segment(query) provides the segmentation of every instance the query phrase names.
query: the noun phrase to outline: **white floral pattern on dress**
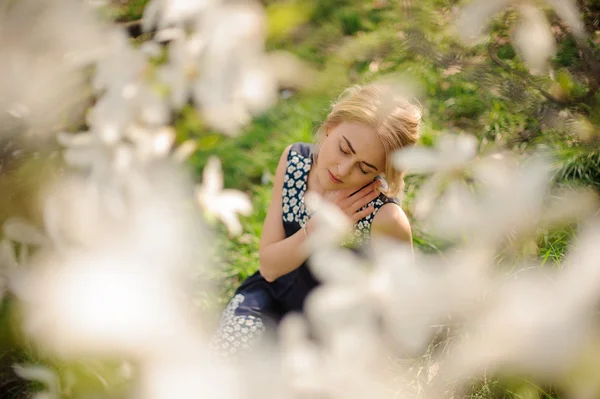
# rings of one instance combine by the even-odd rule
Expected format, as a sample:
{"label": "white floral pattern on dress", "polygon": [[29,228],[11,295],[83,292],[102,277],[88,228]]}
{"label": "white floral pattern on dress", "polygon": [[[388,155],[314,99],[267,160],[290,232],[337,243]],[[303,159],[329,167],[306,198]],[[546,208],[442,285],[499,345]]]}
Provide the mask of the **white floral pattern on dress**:
{"label": "white floral pattern on dress", "polygon": [[237,294],[229,302],[221,317],[220,325],[211,343],[212,348],[221,358],[225,358],[237,355],[244,350],[250,348],[254,343],[267,330],[261,318],[253,315],[235,315],[236,310],[245,299],[244,294]]}
{"label": "white floral pattern on dress", "polygon": [[307,179],[308,173],[313,160],[309,157],[305,157],[292,149],[288,153],[288,163],[284,180],[288,189],[282,190],[282,202],[291,206],[283,209],[283,220],[286,222],[293,222],[300,223],[306,220],[308,216],[301,200],[303,198],[307,188]]}

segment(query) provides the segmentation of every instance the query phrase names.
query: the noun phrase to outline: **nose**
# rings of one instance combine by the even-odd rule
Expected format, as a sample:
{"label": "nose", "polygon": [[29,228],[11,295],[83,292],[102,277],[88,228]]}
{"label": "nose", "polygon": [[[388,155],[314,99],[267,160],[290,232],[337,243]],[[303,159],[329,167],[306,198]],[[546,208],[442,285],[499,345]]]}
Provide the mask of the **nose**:
{"label": "nose", "polygon": [[350,173],[353,163],[349,160],[347,159],[343,159],[345,160],[341,160],[338,164],[338,172],[341,178],[345,177],[346,176]]}

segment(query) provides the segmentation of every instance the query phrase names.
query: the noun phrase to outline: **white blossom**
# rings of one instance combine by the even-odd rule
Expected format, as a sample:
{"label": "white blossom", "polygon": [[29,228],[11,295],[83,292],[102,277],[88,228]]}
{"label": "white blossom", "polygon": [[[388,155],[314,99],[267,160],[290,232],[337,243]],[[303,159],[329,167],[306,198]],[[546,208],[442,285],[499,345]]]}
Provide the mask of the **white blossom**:
{"label": "white blossom", "polygon": [[3,132],[16,132],[22,136],[54,133],[58,129],[79,123],[90,99],[85,68],[89,67],[99,59],[108,37],[114,34],[116,29],[102,22],[84,3],[74,0],[50,0],[41,5],[37,1],[23,0],[4,9],[0,34],[3,39],[0,48],[3,55],[0,60],[0,109],[7,110],[0,115]]}
{"label": "white blossom", "polygon": [[551,30],[551,27],[544,14],[541,10],[534,6],[524,4],[519,7],[520,20],[519,24],[515,30],[513,36],[515,47],[519,52],[524,61],[529,67],[532,73],[540,73],[544,71],[548,60],[556,51],[556,40]]}
{"label": "white blossom", "polygon": [[21,244],[32,246],[44,246],[48,244],[48,240],[43,233],[29,223],[19,218],[10,218],[3,223],[3,235],[8,239]]}
{"label": "white blossom", "polygon": [[252,205],[247,195],[237,190],[229,189],[223,189],[223,178],[220,161],[213,156],[208,162],[203,171],[203,179],[202,184],[196,189],[196,198],[203,210],[208,214],[213,215],[224,223],[231,234],[236,235],[242,233],[242,226],[238,219],[237,214],[248,215],[252,212]]}
{"label": "white blossom", "polygon": [[570,0],[545,0],[545,2],[551,6],[559,17],[569,26],[573,34],[576,38],[581,39],[586,37],[585,27],[579,11],[577,2]]}
{"label": "white blossom", "polygon": [[44,397],[50,399],[58,399],[60,396],[60,384],[58,376],[55,372],[48,368],[40,365],[20,364],[22,365],[13,365],[13,369],[16,375],[25,380],[41,383],[44,383],[46,389],[43,393]]}
{"label": "white blossom", "polygon": [[237,133],[243,125],[249,122],[252,116],[263,112],[275,102],[277,97],[277,80],[270,60],[264,50],[265,32],[265,15],[261,7],[253,2],[247,3],[232,3],[215,5],[209,12],[199,14],[195,21],[196,31],[188,35],[182,28],[173,28],[169,30],[172,42],[169,48],[169,60],[159,71],[162,81],[170,87],[170,98],[172,106],[176,109],[181,108],[191,97],[207,124],[229,134]]}
{"label": "white blossom", "polygon": [[219,4],[221,0],[152,0],[145,6],[143,17],[143,25],[144,31],[148,31],[156,26],[161,30],[174,25],[178,26],[195,19],[202,13]]}
{"label": "white blossom", "polygon": [[410,174],[425,174],[434,173],[434,175],[423,184],[415,201],[414,209],[415,217],[422,218],[430,213],[440,192],[441,186],[449,179],[453,179],[454,175],[464,169],[475,156],[477,151],[477,141],[475,137],[468,135],[451,135],[447,134],[440,137],[435,148],[431,149],[416,147],[408,147],[395,152],[393,156],[393,162],[395,167],[400,170],[406,171]]}
{"label": "white blossom", "polygon": [[488,24],[490,19],[496,15],[510,4],[512,0],[500,0],[496,1],[480,0],[473,0],[461,9],[460,15],[456,23],[457,28],[463,41],[470,44],[475,44],[483,39],[484,31]]}
{"label": "white blossom", "polygon": [[556,13],[567,25],[578,40],[584,40],[586,36],[584,25],[579,13],[577,3],[572,0],[546,0],[541,4],[522,3],[512,0],[489,1],[485,0],[475,0],[462,7],[456,26],[460,36],[465,43],[473,45],[482,40],[484,31],[489,24],[490,19],[510,6],[515,6],[519,12],[520,20],[513,36],[515,46],[525,62],[529,66],[532,73],[536,74],[545,70],[547,61],[556,52],[556,44],[549,23],[540,6],[545,3],[554,9]]}

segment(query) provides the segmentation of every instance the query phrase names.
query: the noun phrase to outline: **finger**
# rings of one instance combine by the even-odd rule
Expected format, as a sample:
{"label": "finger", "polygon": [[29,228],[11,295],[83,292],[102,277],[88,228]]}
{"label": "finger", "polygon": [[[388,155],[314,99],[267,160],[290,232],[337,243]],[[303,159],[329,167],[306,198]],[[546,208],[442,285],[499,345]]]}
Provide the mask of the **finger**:
{"label": "finger", "polygon": [[378,181],[373,181],[358,191],[353,194],[350,195],[349,198],[359,199],[367,195],[372,191],[379,187],[382,183]]}
{"label": "finger", "polygon": [[374,207],[372,206],[370,206],[360,211],[355,213],[352,217],[353,223],[357,223],[358,221],[372,213],[374,211]]}
{"label": "finger", "polygon": [[352,208],[355,212],[362,208],[366,205],[368,204],[379,196],[379,192],[374,190],[372,191],[361,198],[357,200],[352,204]]}
{"label": "finger", "polygon": [[364,202],[363,206],[374,200],[380,196],[380,192],[378,190],[374,190],[370,195],[363,197]]}
{"label": "finger", "polygon": [[370,195],[376,188],[380,187],[381,183],[378,181],[373,181],[366,186],[359,190],[348,196],[343,200],[339,202],[340,206],[343,208],[348,208],[348,207],[356,209],[360,208],[363,204],[357,207],[355,206],[360,203],[361,199],[365,198],[365,197]]}

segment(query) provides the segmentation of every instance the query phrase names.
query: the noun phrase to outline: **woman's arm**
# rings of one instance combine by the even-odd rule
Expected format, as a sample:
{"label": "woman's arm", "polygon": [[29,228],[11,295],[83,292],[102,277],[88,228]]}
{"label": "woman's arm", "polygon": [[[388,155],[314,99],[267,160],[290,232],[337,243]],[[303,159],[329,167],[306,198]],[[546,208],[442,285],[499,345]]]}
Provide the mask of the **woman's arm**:
{"label": "woman's arm", "polygon": [[[284,151],[280,158],[274,180],[272,196],[263,227],[260,243],[259,255],[260,263],[260,272],[264,279],[271,282],[279,277],[292,271],[298,267],[307,259],[309,254],[304,244],[307,235],[301,229],[293,235],[287,238],[283,227],[282,210],[282,191],[287,165],[288,156],[291,146],[290,144]],[[311,222],[307,224],[310,226]]]}
{"label": "woman's arm", "polygon": [[410,224],[406,215],[402,209],[396,203],[387,203],[382,206],[374,216],[371,228],[373,233],[378,234],[397,239],[397,240],[408,243],[412,247],[412,236]]}

